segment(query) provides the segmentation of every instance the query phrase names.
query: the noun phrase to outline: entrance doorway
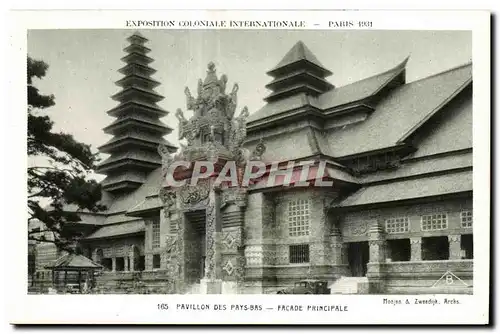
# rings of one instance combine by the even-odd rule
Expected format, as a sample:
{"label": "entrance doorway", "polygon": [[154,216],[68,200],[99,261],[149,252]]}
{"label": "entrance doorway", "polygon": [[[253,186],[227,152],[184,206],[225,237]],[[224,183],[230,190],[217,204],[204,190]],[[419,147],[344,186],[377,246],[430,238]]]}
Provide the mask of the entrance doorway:
{"label": "entrance doorway", "polygon": [[190,283],[199,283],[204,276],[204,269],[206,252],[205,247],[206,227],[205,210],[198,210],[196,211],[186,212],[186,216],[187,220],[185,228],[185,234],[186,238],[185,247],[186,256],[185,261],[187,272],[186,280]]}
{"label": "entrance doorway", "polygon": [[352,277],[362,277],[366,276],[367,270],[367,264],[369,261],[369,246],[367,240],[362,242],[354,242],[348,243],[348,261]]}

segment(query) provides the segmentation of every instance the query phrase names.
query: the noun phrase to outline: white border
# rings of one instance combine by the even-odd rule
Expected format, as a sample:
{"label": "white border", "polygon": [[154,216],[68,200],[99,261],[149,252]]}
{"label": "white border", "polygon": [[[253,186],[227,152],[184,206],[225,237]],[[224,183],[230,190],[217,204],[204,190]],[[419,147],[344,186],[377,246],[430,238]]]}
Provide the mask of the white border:
{"label": "white border", "polygon": [[[6,75],[9,100],[4,119],[10,131],[4,133],[4,142],[9,144],[9,159],[17,167],[9,170],[9,221],[9,230],[6,245],[10,256],[3,268],[8,268],[7,282],[9,307],[8,321],[18,323],[213,323],[336,324],[395,324],[418,323],[441,324],[482,324],[488,322],[489,286],[490,162],[490,18],[488,12],[444,11],[393,12],[381,11],[350,11],[344,12],[306,11],[226,11],[222,12],[190,11],[149,11],[94,11],[44,11],[12,12],[8,18],[9,52],[7,62],[9,71]],[[280,296],[279,303],[305,304],[323,304],[348,305],[349,312],[338,313],[304,312],[299,315],[293,312],[176,312],[175,303],[244,304],[262,304],[271,308],[277,304],[276,296],[263,295],[213,296],[39,296],[27,296],[26,291],[26,227],[21,213],[25,213],[26,188],[24,164],[26,160],[25,134],[26,120],[25,84],[26,29],[95,28],[123,29],[126,19],[163,19],[174,16],[176,20],[189,19],[304,20],[309,22],[309,29],[325,29],[333,13],[336,20],[370,20],[374,22],[374,29],[407,30],[473,30],[474,122],[473,130],[474,148],[474,217],[476,222],[474,233],[475,260],[474,267],[474,296],[454,296],[461,301],[460,305],[411,306],[399,307],[382,304],[383,296],[312,296]],[[157,304],[166,301],[170,306],[169,311],[158,311]],[[404,300],[407,296],[385,296],[389,298],[400,298]]]}

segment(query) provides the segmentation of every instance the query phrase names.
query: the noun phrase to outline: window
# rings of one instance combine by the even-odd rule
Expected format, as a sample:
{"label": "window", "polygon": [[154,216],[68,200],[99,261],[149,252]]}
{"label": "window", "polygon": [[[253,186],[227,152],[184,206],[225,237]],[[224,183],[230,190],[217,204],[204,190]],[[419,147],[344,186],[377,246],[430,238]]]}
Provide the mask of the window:
{"label": "window", "polygon": [[160,221],[158,220],[154,220],[152,224],[152,248],[155,249],[160,247]]}
{"label": "window", "polygon": [[385,222],[386,233],[393,234],[404,233],[409,231],[409,221],[408,217],[398,217],[400,218],[395,218],[387,219]]}
{"label": "window", "polygon": [[464,259],[473,259],[473,236],[472,234],[468,234],[466,235],[461,235],[461,246],[462,254],[461,258]]}
{"label": "window", "polygon": [[101,265],[103,266],[105,270],[112,270],[112,259],[110,258],[103,258],[101,261]]}
{"label": "window", "polygon": [[443,236],[441,237],[426,237],[422,238],[422,260],[426,261],[429,260],[449,260],[449,242],[447,236]]}
{"label": "window", "polygon": [[138,271],[144,271],[145,269],[145,256],[143,256],[145,255],[139,256],[137,264],[133,263],[135,264]]}
{"label": "window", "polygon": [[290,245],[289,248],[289,263],[308,263],[309,261],[309,245],[307,244],[303,244],[299,245]]}
{"label": "window", "polygon": [[443,230],[448,228],[447,221],[447,215],[445,214],[434,214],[432,215],[425,215],[421,217],[421,227],[422,231],[426,231]]}
{"label": "window", "polygon": [[117,257],[116,259],[115,270],[118,271],[124,271],[125,265],[125,261],[124,257]]}
{"label": "window", "polygon": [[160,254],[154,254],[153,257],[153,269],[157,269],[161,267],[161,259]]}
{"label": "window", "polygon": [[461,212],[461,227],[464,228],[472,228],[472,211],[465,211]]}
{"label": "window", "polygon": [[393,261],[410,261],[411,253],[410,239],[395,239],[393,240],[388,240],[389,258]]}
{"label": "window", "polygon": [[288,222],[289,236],[305,236],[309,235],[310,219],[310,200],[295,200],[288,203]]}

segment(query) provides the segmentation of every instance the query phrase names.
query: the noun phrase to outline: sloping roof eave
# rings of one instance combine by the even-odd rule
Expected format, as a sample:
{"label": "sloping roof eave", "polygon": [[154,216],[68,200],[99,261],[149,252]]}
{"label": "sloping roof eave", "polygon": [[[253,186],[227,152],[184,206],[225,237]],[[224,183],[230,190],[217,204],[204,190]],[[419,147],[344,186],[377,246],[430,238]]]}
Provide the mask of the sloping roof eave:
{"label": "sloping roof eave", "polygon": [[358,206],[407,200],[460,193],[472,191],[472,171],[465,172],[453,173],[436,176],[430,176],[423,178],[406,180],[363,187],[351,195],[340,202],[331,206],[337,208]]}

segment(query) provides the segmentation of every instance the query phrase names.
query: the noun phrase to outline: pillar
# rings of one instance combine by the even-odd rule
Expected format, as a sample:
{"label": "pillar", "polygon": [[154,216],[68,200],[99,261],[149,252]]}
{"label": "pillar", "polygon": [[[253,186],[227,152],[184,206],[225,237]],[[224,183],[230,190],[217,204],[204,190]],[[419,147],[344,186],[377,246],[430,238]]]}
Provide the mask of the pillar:
{"label": "pillar", "polygon": [[146,253],[145,256],[145,270],[148,271],[152,271],[153,269],[153,253]]}
{"label": "pillar", "polygon": [[206,211],[206,249],[205,270],[204,277],[202,281],[202,293],[213,294],[220,294],[222,291],[222,269],[221,244],[222,220],[220,209],[220,192],[212,187],[209,194],[209,199]]}
{"label": "pillar", "polygon": [[112,257],[112,272],[115,272],[116,270],[116,257]]}
{"label": "pillar", "polygon": [[373,223],[370,227],[369,234],[369,246],[370,252],[369,250],[370,255],[369,260],[370,263],[385,263],[387,255],[387,242],[385,238],[384,230],[381,224],[378,221]]}
{"label": "pillar", "polygon": [[135,264],[134,262],[135,258],[134,260],[135,255],[133,251],[132,251],[130,255],[129,256],[129,270],[131,271],[135,271]]}
{"label": "pillar", "polygon": [[244,219],[244,208],[246,204],[237,204],[239,212],[240,224],[238,227],[236,246],[237,253],[236,260],[236,264],[235,273],[238,291],[240,294],[243,290],[244,286],[245,262],[246,264],[244,250],[243,244],[244,245],[243,235],[244,235],[243,229]]}
{"label": "pillar", "polygon": [[411,261],[421,261],[422,259],[422,248],[421,250],[422,238],[420,237],[416,237],[414,238],[410,238],[411,254],[410,262]]}
{"label": "pillar", "polygon": [[341,265],[346,264],[344,261],[345,256],[346,252],[345,248],[340,231],[337,227],[332,227],[330,234],[330,238],[331,248],[332,252],[330,262],[335,265]]}
{"label": "pillar", "polygon": [[129,270],[129,258],[128,256],[124,256],[124,271],[128,272]]}
{"label": "pillar", "polygon": [[245,260],[243,242],[242,238],[243,234],[244,210],[245,203],[236,202],[227,206],[223,214],[223,227],[221,235],[222,270],[222,276],[225,286],[224,294],[227,292],[233,294],[238,293],[242,293],[244,288]]}
{"label": "pillar", "polygon": [[461,253],[461,235],[450,235],[448,236],[449,246],[449,259],[452,260],[458,260],[462,258]]}
{"label": "pillar", "polygon": [[369,232],[369,260],[367,274],[369,281],[366,293],[384,293],[385,291],[387,269],[385,264],[387,255],[387,242],[385,238],[385,233],[381,222],[375,221],[370,225]]}
{"label": "pillar", "polygon": [[145,222],[145,228],[144,249],[144,257],[145,255],[144,262],[144,266],[146,271],[150,271],[154,268],[152,268],[153,263],[152,258],[153,260],[152,247],[152,220],[150,219],[146,219]]}

